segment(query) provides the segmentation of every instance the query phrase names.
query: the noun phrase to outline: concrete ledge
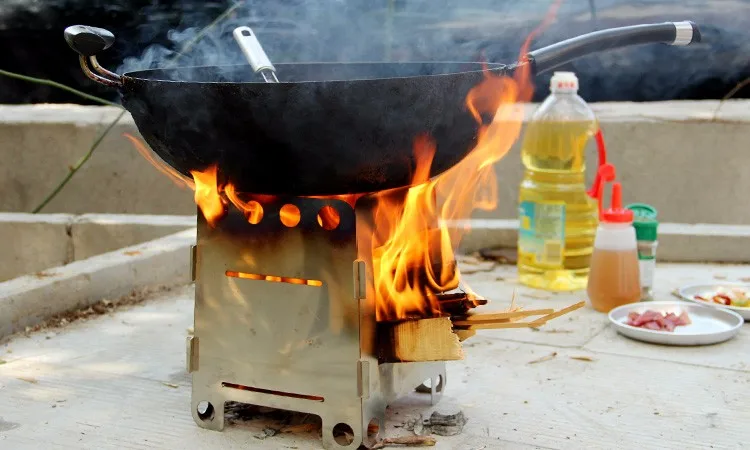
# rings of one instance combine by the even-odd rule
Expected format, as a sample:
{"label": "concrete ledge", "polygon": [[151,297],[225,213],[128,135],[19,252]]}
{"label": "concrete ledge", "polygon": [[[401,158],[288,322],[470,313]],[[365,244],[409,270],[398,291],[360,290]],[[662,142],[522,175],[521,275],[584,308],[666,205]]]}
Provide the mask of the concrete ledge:
{"label": "concrete ledge", "polygon": [[191,229],[142,244],[129,247],[45,271],[41,274],[23,276],[0,284],[0,338],[34,325],[54,315],[78,308],[86,307],[105,298],[114,299],[130,294],[133,290],[162,285],[184,284],[190,281],[190,246],[196,242],[195,230]]}
{"label": "concrete ledge", "polygon": [[[616,164],[625,202],[646,202],[658,207],[661,221],[675,223],[699,223],[708,221],[741,225],[750,224],[750,208],[737,208],[745,203],[745,193],[750,191],[750,181],[745,168],[750,167],[750,152],[745,151],[750,138],[750,100],[731,100],[721,105],[716,101],[683,101],[640,103],[592,103],[602,126],[609,151],[609,161]],[[0,211],[29,211],[54,187],[86,150],[98,133],[115,118],[120,110],[112,107],[65,105],[0,105],[0,153],[6,158],[0,168]],[[133,148],[131,143],[122,136],[123,131],[138,134],[131,117],[126,115],[105,140],[89,162],[43,212],[82,213],[172,214],[191,215],[196,212],[191,193],[177,187],[166,177],[150,166]],[[518,187],[522,171],[518,142],[514,148],[496,167],[499,180],[499,206],[492,212],[475,214],[474,218],[513,219],[517,214]],[[587,155],[592,176],[596,154],[592,145]],[[526,109],[528,117],[537,105],[527,105]]]}
{"label": "concrete ledge", "polygon": [[196,216],[146,215],[95,214],[86,214],[76,217],[72,225],[71,235],[74,260],[80,260],[109,251],[151,240],[196,226]]}
{"label": "concrete ledge", "polygon": [[53,214],[45,215],[0,213],[0,234],[3,249],[0,253],[0,282],[20,275],[38,271],[47,268],[66,264],[73,260],[73,250],[69,232],[73,216],[65,214]]}
{"label": "concrete ledge", "polygon": [[[740,226],[709,224],[686,224],[664,223],[659,226],[659,243],[656,260],[666,262],[705,262],[728,263],[750,263],[750,226]],[[513,248],[517,246],[518,220],[484,219],[473,219],[474,220],[451,221],[448,226],[465,229],[468,227],[471,231],[465,235],[459,247],[462,252],[470,253],[485,248]]]}
{"label": "concrete ledge", "polygon": [[4,244],[4,251],[0,253],[0,281],[58,266],[110,251],[148,241],[195,226],[195,216],[172,216],[97,214],[73,215],[57,214],[0,213],[0,231]]}

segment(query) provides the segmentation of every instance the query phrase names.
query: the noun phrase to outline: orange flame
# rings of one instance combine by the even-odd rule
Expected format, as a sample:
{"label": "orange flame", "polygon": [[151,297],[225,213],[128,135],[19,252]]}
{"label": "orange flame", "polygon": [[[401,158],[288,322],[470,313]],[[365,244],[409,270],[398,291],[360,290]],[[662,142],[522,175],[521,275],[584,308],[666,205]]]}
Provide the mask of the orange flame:
{"label": "orange flame", "polygon": [[[417,165],[414,171],[411,188],[401,197],[390,191],[375,194],[376,203],[373,210],[370,251],[373,264],[377,321],[441,315],[440,305],[435,295],[458,287],[460,274],[455,265],[453,250],[468,229],[448,228],[447,222],[468,217],[474,208],[490,210],[497,206],[497,181],[493,165],[506,155],[520,135],[523,119],[523,103],[531,100],[533,93],[530,64],[523,64],[531,42],[554,18],[562,0],[555,0],[541,24],[528,37],[522,47],[518,65],[512,77],[485,70],[485,79],[467,93],[466,106],[479,125],[477,145],[460,163],[432,181],[429,177],[432,160],[436,149],[434,141],[427,135],[416,136],[413,149]],[[219,186],[215,164],[204,171],[191,172],[193,181],[154,158],[144,145],[134,137],[126,134],[143,156],[153,165],[177,183],[186,185],[195,190],[195,200],[211,227],[225,214],[225,198],[244,213],[250,223],[258,223],[263,215],[262,203],[274,197],[255,194],[253,202],[242,200],[231,183]],[[280,219],[288,226],[296,226],[300,219],[299,210],[292,205],[284,205]],[[261,277],[267,281],[301,283],[301,279],[284,279],[273,276],[232,273],[238,277]],[[362,194],[347,194],[320,198],[333,198],[345,201],[353,207]],[[334,229],[337,224],[331,214],[324,214],[318,218],[320,224]],[[484,118],[492,116],[488,124]]]}
{"label": "orange flame", "polygon": [[[493,165],[506,155],[520,135],[524,116],[522,103],[530,101],[534,93],[529,64],[520,64],[513,76],[499,75],[486,70],[484,80],[469,91],[466,100],[467,108],[479,124],[477,145],[464,160],[434,180],[429,180],[430,167],[436,148],[434,143],[428,136],[420,136],[415,139],[413,150],[417,161],[413,182],[403,201],[394,201],[386,195],[379,195],[374,216],[372,246],[373,272],[375,281],[376,315],[378,321],[440,315],[440,307],[436,294],[456,288],[459,284],[460,272],[455,268],[453,251],[467,229],[448,228],[447,222],[469,217],[473,209],[491,210],[497,206],[497,181]],[[553,20],[561,2],[556,0],[540,26],[531,33],[522,47],[520,61],[524,61],[532,39]],[[484,123],[483,117],[492,116],[490,124]],[[435,207],[437,197],[440,207]],[[464,284],[464,289],[473,294]]]}
{"label": "orange flame", "polygon": [[195,189],[194,198],[209,225],[213,227],[225,214],[224,203],[220,194],[220,189],[217,180],[217,166],[213,165],[208,167],[205,171],[191,171],[195,184]]}
{"label": "orange flame", "polygon": [[184,175],[175,170],[160,160],[154,157],[151,152],[144,143],[134,136],[128,133],[123,133],[123,136],[130,140],[138,152],[150,163],[158,170],[164,174],[178,186],[181,187],[186,186],[195,191],[195,185],[193,181]]}
{"label": "orange flame", "polygon": [[218,183],[217,176],[217,165],[212,165],[202,171],[191,171],[192,180],[172,168],[159,159],[155,158],[145,144],[129,133],[123,133],[123,136],[130,140],[138,152],[150,163],[158,170],[166,175],[177,185],[181,187],[185,186],[195,191],[194,196],[195,201],[201,210],[209,225],[213,227],[219,219],[223,217],[225,213],[224,203],[221,196],[222,188]]}

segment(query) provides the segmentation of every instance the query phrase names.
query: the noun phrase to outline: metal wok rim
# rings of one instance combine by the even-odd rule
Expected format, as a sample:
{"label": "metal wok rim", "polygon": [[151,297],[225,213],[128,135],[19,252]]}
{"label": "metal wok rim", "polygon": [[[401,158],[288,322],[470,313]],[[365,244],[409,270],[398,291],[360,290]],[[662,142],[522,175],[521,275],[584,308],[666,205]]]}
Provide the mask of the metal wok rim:
{"label": "metal wok rim", "polygon": [[[486,72],[497,72],[507,68],[508,64],[496,63],[486,63],[466,61],[414,61],[398,62],[376,61],[360,61],[356,62],[312,62],[278,63],[274,66],[315,65],[323,66],[344,65],[356,66],[354,65],[386,64],[399,65],[397,64],[412,65],[422,64],[435,65],[464,64],[479,65],[484,64],[486,69],[438,74],[395,77],[337,79],[325,80],[282,81],[272,84],[283,85],[334,83],[371,82],[375,81],[420,79],[430,77],[443,77]],[[225,85],[268,84],[262,81],[186,81],[168,80],[156,78],[144,78],[143,76],[156,72],[176,70],[247,67],[249,72],[253,72],[248,64],[233,64],[235,65],[207,66],[184,66],[169,68],[157,68],[123,73],[121,77],[146,82],[175,83],[202,85],[214,85],[218,84]]]}

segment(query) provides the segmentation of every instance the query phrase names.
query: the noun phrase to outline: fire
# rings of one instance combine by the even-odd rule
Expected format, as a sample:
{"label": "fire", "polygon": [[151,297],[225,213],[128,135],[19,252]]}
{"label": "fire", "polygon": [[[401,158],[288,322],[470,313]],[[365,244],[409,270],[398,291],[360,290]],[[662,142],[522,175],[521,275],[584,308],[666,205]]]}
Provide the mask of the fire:
{"label": "fire", "polygon": [[[523,119],[523,103],[531,100],[533,89],[529,64],[520,64],[511,76],[486,71],[483,81],[470,90],[466,98],[466,106],[479,125],[477,144],[464,160],[434,180],[429,177],[432,160],[436,150],[435,141],[428,135],[415,136],[413,150],[417,164],[413,173],[412,186],[402,195],[397,190],[373,194],[376,202],[372,211],[371,236],[370,255],[372,260],[377,321],[397,320],[412,317],[428,317],[442,314],[436,295],[459,287],[460,276],[453,253],[466,229],[448,228],[447,222],[469,217],[473,209],[491,210],[497,206],[497,181],[493,165],[506,155],[520,135]],[[192,180],[177,172],[152,156],[145,145],[130,135],[126,135],[146,159],[177,183],[188,186],[195,191],[195,200],[211,227],[226,214],[225,204],[230,203],[243,212],[251,224],[259,223],[263,216],[263,204],[274,199],[270,196],[256,195],[249,201],[243,200],[230,182],[219,184],[217,167],[213,165],[202,171],[191,171]],[[520,62],[524,59],[532,39],[553,20],[561,1],[556,1],[539,27],[531,33],[522,47]],[[287,226],[296,226],[300,220],[299,209],[289,203],[281,209],[280,219]],[[324,212],[317,217],[321,227],[334,229],[338,224],[338,217],[329,212]],[[269,281],[311,284],[303,279],[276,279],[272,276],[232,273],[239,278],[261,277]],[[353,207],[362,194],[346,194],[319,198],[343,200]]]}
{"label": "fire", "polygon": [[212,165],[201,171],[191,171],[192,179],[187,177],[173,169],[162,161],[154,157],[146,145],[137,138],[127,133],[122,134],[130,141],[141,155],[158,170],[166,175],[176,184],[181,187],[186,186],[194,191],[194,199],[206,219],[207,223],[212,227],[227,213],[225,207],[227,202],[225,198],[246,215],[249,222],[255,224],[259,223],[263,216],[263,210],[260,202],[267,202],[272,200],[273,196],[261,195],[254,195],[255,200],[247,201],[242,200],[231,183],[223,185],[218,182],[218,169],[216,165]]}
{"label": "fire", "polygon": [[[448,228],[446,222],[469,217],[473,209],[493,210],[497,204],[497,180],[493,167],[511,148],[520,135],[523,121],[522,103],[530,101],[534,92],[529,65],[521,64],[512,76],[498,75],[486,70],[484,80],[468,92],[465,105],[479,124],[477,145],[463,161],[435,179],[429,180],[430,167],[436,148],[434,142],[427,136],[417,136],[413,149],[417,162],[413,177],[413,184],[403,201],[394,201],[386,196],[380,196],[377,202],[373,226],[372,253],[376,300],[376,315],[378,321],[440,315],[440,308],[436,294],[459,287],[460,273],[454,264],[453,249],[457,247],[466,229]],[[534,36],[553,19],[560,2],[556,2],[541,25],[527,39],[521,50],[521,56],[525,55]],[[493,117],[488,124],[482,117]],[[440,206],[435,208],[436,197]]]}
{"label": "fire", "polygon": [[220,194],[220,189],[217,180],[217,166],[213,165],[208,167],[205,171],[191,171],[195,185],[195,189],[194,198],[196,203],[200,208],[206,220],[211,227],[215,226],[216,222],[224,216],[225,212],[224,204]]}

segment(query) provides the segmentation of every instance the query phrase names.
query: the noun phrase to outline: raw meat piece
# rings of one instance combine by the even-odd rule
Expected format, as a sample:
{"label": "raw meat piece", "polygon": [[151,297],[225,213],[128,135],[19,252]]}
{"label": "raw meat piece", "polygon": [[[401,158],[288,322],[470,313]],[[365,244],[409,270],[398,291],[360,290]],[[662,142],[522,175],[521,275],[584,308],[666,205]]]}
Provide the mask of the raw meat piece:
{"label": "raw meat piece", "polygon": [[652,310],[648,310],[642,313],[632,312],[628,314],[627,324],[631,326],[644,328],[652,330],[661,331],[673,332],[677,326],[682,326],[689,325],[691,321],[686,311],[682,311],[679,316],[672,312],[665,314]]}

